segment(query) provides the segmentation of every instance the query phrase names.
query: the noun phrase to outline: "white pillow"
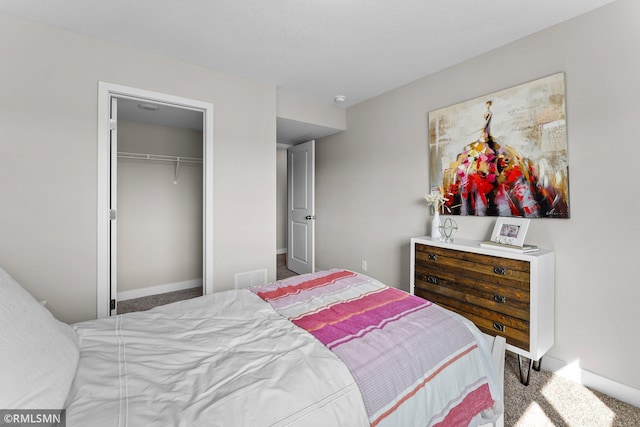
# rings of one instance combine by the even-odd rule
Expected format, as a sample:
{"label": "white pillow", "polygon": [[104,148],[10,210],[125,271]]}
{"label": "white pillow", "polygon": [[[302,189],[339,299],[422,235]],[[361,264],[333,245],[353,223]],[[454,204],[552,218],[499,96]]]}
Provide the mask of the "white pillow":
{"label": "white pillow", "polygon": [[78,339],[74,330],[68,325],[57,320],[7,273],[0,267],[0,409],[62,409],[76,371],[79,355]]}

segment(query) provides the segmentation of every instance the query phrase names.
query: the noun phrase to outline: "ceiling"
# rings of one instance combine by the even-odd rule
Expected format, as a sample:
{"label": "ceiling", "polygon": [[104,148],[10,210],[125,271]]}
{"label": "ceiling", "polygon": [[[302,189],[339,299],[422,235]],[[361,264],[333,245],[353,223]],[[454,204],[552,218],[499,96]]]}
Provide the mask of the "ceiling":
{"label": "ceiling", "polygon": [[0,12],[55,26],[94,37],[173,57],[191,63],[275,85],[281,90],[332,105],[336,95],[345,95],[347,100],[340,106],[348,107],[606,4],[611,0],[269,0],[1,0]]}

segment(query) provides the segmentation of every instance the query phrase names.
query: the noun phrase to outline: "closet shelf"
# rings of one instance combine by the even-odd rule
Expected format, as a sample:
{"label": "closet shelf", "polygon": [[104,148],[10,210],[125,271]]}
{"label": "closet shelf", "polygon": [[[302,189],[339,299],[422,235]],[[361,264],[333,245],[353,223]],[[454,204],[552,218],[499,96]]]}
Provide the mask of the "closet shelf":
{"label": "closet shelf", "polygon": [[203,163],[201,158],[178,156],[174,156],[151,154],[140,153],[122,152],[118,152],[117,155],[118,158],[129,159],[142,160],[163,161],[185,163]]}

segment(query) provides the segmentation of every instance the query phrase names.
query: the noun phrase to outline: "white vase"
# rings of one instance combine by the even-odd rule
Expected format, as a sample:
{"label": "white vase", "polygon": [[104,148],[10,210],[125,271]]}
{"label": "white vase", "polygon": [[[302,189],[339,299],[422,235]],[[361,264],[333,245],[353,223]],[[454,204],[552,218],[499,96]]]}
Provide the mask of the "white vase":
{"label": "white vase", "polygon": [[431,228],[431,237],[434,239],[440,239],[442,236],[439,228],[440,224],[440,217],[439,210],[435,209],[435,213],[432,219]]}

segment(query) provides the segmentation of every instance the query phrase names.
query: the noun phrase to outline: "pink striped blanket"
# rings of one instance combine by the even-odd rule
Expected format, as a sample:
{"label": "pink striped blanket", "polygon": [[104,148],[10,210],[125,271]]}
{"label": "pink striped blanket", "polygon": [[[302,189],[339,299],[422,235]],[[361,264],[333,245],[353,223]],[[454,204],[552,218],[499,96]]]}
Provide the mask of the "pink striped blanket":
{"label": "pink striped blanket", "polygon": [[495,401],[489,379],[495,372],[489,358],[482,354],[478,346],[478,339],[467,322],[457,315],[430,302],[383,284],[369,277],[345,270],[331,270],[286,279],[250,289],[283,316],[313,335],[340,358],[350,370],[361,391],[371,426],[463,426],[485,423],[499,411],[494,411]]}

